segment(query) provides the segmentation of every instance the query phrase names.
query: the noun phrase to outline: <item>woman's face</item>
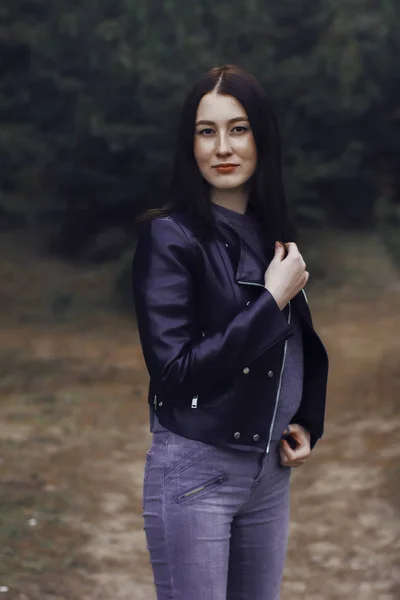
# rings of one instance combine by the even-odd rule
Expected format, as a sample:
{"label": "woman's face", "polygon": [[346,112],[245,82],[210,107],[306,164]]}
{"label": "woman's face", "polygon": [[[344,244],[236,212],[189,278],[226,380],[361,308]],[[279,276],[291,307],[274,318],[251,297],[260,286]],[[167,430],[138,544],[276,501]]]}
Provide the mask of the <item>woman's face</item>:
{"label": "woman's face", "polygon": [[223,95],[212,92],[203,96],[199,104],[196,117],[194,144],[194,155],[199,169],[204,179],[212,186],[218,189],[234,189],[242,187],[249,180],[256,170],[257,160],[257,151],[254,138],[246,112],[237,99],[229,95]]}

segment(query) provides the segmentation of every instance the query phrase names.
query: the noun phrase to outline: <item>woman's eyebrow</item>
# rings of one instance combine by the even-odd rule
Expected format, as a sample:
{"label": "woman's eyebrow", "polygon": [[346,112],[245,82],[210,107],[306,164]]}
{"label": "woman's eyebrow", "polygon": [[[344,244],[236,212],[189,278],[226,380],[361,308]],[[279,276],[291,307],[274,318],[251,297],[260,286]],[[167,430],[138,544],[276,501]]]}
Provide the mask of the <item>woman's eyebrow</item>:
{"label": "woman's eyebrow", "polygon": [[[199,125],[215,125],[215,122],[214,122],[210,120],[200,120],[196,122],[196,126]],[[246,117],[236,117],[229,120],[228,119],[228,123],[231,123],[241,121],[248,121],[248,118]]]}

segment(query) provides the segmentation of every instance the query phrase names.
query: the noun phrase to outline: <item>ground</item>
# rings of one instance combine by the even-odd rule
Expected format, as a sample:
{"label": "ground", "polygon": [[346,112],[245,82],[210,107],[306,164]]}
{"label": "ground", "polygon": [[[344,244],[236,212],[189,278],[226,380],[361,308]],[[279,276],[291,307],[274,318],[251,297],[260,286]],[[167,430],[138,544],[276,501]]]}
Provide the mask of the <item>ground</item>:
{"label": "ground", "polygon": [[[6,234],[1,240],[0,359],[0,595],[6,600],[155,600],[141,517],[141,495],[144,455],[150,440],[147,422],[147,379],[133,317],[120,308],[116,310],[111,284],[117,266],[76,267],[39,255],[29,235]],[[400,596],[400,464],[400,279],[375,234],[345,235],[336,233],[318,240],[319,262],[327,266],[324,280],[308,286],[315,324],[328,349],[331,363],[326,431],[307,464],[293,472],[290,542],[281,600],[398,600]]]}

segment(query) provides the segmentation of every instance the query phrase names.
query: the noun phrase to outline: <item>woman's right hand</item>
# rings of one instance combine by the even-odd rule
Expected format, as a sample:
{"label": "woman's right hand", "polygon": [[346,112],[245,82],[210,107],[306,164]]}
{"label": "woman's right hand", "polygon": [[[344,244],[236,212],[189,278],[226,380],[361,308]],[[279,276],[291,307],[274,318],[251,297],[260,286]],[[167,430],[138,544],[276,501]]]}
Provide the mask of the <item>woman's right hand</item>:
{"label": "woman's right hand", "polygon": [[[294,242],[290,242],[284,245],[277,241],[274,257],[265,273],[265,288],[271,293],[281,310],[285,307],[290,300],[305,286],[309,278],[309,274],[306,270],[306,265],[299,251],[297,246]],[[285,259],[285,245],[288,252]]]}

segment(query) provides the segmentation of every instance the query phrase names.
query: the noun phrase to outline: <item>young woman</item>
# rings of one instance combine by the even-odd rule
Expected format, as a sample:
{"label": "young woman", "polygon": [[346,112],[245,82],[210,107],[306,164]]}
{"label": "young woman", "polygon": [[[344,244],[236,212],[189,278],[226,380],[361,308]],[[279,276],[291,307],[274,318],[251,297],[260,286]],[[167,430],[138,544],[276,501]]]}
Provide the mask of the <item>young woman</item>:
{"label": "young woman", "polygon": [[328,363],[326,351],[314,330],[303,288],[309,276],[287,220],[281,170],[278,128],[269,102],[260,84],[244,70],[231,65],[212,69],[195,85],[184,104],[178,136],[170,202],[164,210],[156,212],[141,231],[133,266],[134,299],[143,353],[150,376],[149,399],[152,442],[146,458],[143,499],[144,523],[158,600],[278,600],[287,545],[290,469],[305,462],[323,429]]}

